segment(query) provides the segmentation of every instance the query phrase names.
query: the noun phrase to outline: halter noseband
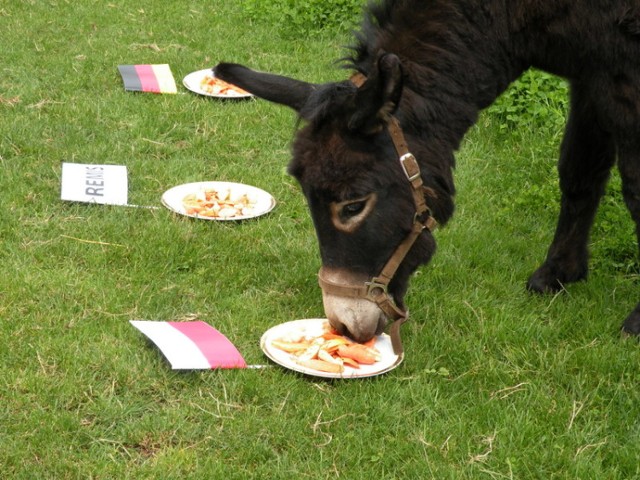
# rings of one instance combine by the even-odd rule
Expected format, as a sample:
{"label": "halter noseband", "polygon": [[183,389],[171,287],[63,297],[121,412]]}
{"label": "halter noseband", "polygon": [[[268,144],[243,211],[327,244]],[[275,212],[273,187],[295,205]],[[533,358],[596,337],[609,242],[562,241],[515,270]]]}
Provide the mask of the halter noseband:
{"label": "halter noseband", "polygon": [[[413,224],[410,232],[398,246],[378,275],[360,285],[347,285],[333,282],[326,279],[321,267],[318,276],[319,284],[324,292],[338,296],[354,298],[363,298],[375,303],[393,322],[390,328],[390,334],[393,348],[395,355],[402,355],[403,349],[399,332],[401,325],[407,320],[408,312],[398,307],[392,297],[388,292],[388,286],[399,267],[413,245],[424,229],[433,230],[438,225],[425,201],[425,194],[419,164],[408,148],[404,135],[397,119],[391,115],[387,122],[387,128],[392,140],[399,158],[399,162],[407,179],[411,186],[415,209]],[[350,79],[358,88],[366,81],[366,76],[356,72]]]}

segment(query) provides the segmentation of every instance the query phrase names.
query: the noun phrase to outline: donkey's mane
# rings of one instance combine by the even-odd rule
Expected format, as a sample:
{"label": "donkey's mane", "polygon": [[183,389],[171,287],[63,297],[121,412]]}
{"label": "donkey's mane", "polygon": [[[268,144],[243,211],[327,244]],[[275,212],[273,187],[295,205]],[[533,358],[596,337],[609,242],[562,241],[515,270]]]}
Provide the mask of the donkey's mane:
{"label": "donkey's mane", "polygon": [[[421,133],[420,124],[439,125],[439,131],[430,133],[446,139],[450,147],[457,149],[461,134],[476,121],[478,108],[475,102],[476,92],[469,89],[468,85],[477,85],[473,78],[477,69],[485,68],[475,60],[475,64],[466,60],[469,55],[469,43],[473,43],[475,36],[484,35],[477,19],[472,24],[458,9],[454,0],[444,2],[436,0],[418,2],[414,0],[372,0],[365,9],[363,21],[358,30],[354,32],[355,42],[347,47],[350,53],[337,61],[342,68],[368,75],[375,69],[375,63],[380,53],[392,53],[397,55],[402,63],[405,80],[405,100],[401,106],[400,116],[406,118],[409,127],[413,126],[415,135]],[[299,114],[316,126],[337,118],[349,108],[356,90],[349,81],[319,85]],[[451,27],[451,17],[455,18],[456,29]]]}
{"label": "donkey's mane", "polygon": [[[392,12],[396,5],[407,2],[403,0],[371,0],[364,10],[364,16],[359,30],[354,31],[355,43],[346,47],[350,51],[349,55],[339,59],[336,63],[345,69],[361,73],[366,76],[370,73],[375,56],[372,51],[381,49],[378,45],[383,34],[393,30]],[[313,125],[318,126],[329,120],[334,119],[342,113],[350,106],[350,101],[356,93],[356,87],[350,82],[330,83],[316,86],[316,89],[300,112],[300,117],[310,121]]]}
{"label": "donkey's mane", "polygon": [[398,3],[397,0],[370,0],[364,12],[364,17],[359,31],[354,32],[357,42],[349,47],[353,51],[352,55],[343,58],[345,68],[352,68],[357,70],[362,59],[366,58],[369,54],[369,42],[373,40],[377,36],[379,31],[387,29],[392,25],[392,8]]}
{"label": "donkey's mane", "polygon": [[[463,134],[476,122],[478,110],[487,105],[478,105],[478,99],[483,97],[477,90],[486,89],[487,104],[496,97],[496,89],[502,90],[509,82],[506,78],[498,82],[498,86],[487,86],[477,81],[488,67],[482,58],[473,54],[474,45],[481,43],[479,39],[486,38],[488,12],[476,10],[467,14],[457,0],[371,0],[365,11],[364,20],[355,35],[355,43],[349,47],[352,54],[342,59],[343,67],[368,75],[375,67],[374,63],[381,53],[393,53],[401,60],[404,76],[404,86],[403,97],[398,114],[407,128],[417,135],[436,136],[456,151]],[[431,126],[428,133],[423,128],[424,124]]]}

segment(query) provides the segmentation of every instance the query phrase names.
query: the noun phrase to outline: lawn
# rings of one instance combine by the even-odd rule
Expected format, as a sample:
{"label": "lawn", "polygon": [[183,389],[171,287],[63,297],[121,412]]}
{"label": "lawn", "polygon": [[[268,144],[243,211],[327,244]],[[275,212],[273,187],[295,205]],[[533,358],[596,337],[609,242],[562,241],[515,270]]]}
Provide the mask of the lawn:
{"label": "lawn", "polygon": [[[436,232],[439,249],[432,263],[415,274],[407,300],[412,316],[402,330],[406,359],[400,367],[382,376],[364,380],[324,381],[272,366],[263,369],[175,372],[128,320],[205,320],[230,338],[250,364],[269,364],[259,347],[260,335],[271,326],[290,320],[322,316],[322,304],[316,276],[320,264],[313,227],[297,184],[285,171],[296,120],[291,111],[262,101],[227,102],[196,96],[180,86],[177,96],[124,92],[118,64],[169,63],[178,84],[186,74],[226,60],[318,82],[341,79],[347,74],[332,63],[344,55],[349,36],[338,28],[301,38],[259,21],[238,3],[216,0],[125,2],[30,0],[0,5],[0,230],[0,425],[0,466],[4,478],[254,478],[615,479],[640,478],[640,344],[620,337],[618,327],[637,301],[637,261],[633,226],[622,206],[616,176],[597,219],[592,241],[593,265],[589,281],[570,286],[560,295],[545,297],[525,293],[526,278],[543,259],[552,236],[557,208],[555,161],[560,135],[534,126],[505,132],[497,116],[487,112],[470,132],[457,158],[457,211],[451,224]],[[272,192],[278,203],[270,215],[240,223],[213,223],[176,216],[159,204],[162,193],[173,185],[202,180],[238,181]],[[129,173],[129,202],[156,210],[60,202],[61,162],[127,165]]]}

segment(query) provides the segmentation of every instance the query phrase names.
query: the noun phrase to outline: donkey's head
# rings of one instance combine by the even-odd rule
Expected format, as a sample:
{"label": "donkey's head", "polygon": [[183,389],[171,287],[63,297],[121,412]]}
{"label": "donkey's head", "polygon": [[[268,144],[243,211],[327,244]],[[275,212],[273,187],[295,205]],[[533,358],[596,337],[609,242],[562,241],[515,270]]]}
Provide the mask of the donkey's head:
{"label": "donkey's head", "polygon": [[[348,81],[319,85],[254,71],[235,64],[220,64],[215,69],[215,75],[239,86],[262,98],[294,108],[306,123],[297,133],[293,146],[293,157],[288,170],[299,182],[307,200],[316,230],[323,267],[321,272],[325,313],[331,324],[339,331],[359,341],[366,341],[383,330],[390,315],[369,297],[351,294],[378,276],[394,253],[414,228],[416,207],[411,185],[387,126],[401,99],[403,87],[402,69],[397,56],[387,54],[379,57],[374,68],[362,82]],[[399,264],[388,284],[389,295],[399,309],[403,309],[403,299],[411,272],[430,259],[435,249],[435,243],[429,229],[420,229],[406,256],[399,258]]]}

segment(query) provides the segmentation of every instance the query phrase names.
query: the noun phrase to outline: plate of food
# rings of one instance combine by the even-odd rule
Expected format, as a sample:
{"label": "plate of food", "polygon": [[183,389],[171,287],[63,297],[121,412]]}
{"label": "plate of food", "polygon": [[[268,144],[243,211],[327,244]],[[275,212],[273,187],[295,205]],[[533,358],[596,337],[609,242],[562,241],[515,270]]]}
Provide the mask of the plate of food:
{"label": "plate of food", "polygon": [[397,367],[403,361],[403,355],[396,355],[393,350],[390,337],[385,333],[364,344],[357,343],[347,337],[337,334],[330,326],[326,319],[303,319],[288,322],[272,327],[262,335],[260,346],[266,356],[276,363],[286,368],[308,375],[327,378],[362,378],[380,375]]}
{"label": "plate of food", "polygon": [[179,214],[194,218],[209,220],[226,221],[244,220],[261,216],[271,211],[276,205],[275,199],[268,192],[256,187],[239,183],[216,181],[208,181],[183,184],[167,190],[162,197],[162,203],[169,209]]}
{"label": "plate of food", "polygon": [[219,98],[236,99],[253,97],[252,94],[236,86],[215,77],[212,69],[206,69],[193,72],[184,77],[183,84],[188,90],[201,95]]}

